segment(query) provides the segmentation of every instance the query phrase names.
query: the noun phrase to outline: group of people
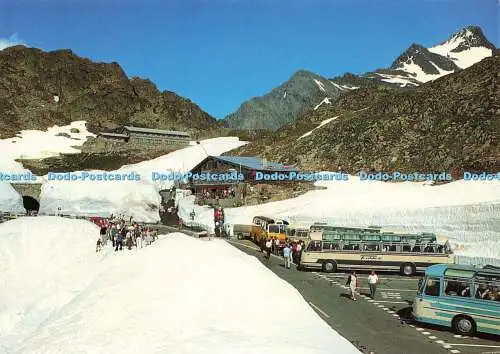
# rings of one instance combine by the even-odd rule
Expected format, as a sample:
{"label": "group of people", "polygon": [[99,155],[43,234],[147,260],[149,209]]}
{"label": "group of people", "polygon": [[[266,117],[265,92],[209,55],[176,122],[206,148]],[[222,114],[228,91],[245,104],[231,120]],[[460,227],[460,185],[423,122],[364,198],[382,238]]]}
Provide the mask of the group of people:
{"label": "group of people", "polygon": [[[356,272],[352,271],[350,275],[348,276],[346,284],[349,287],[351,295],[351,299],[354,301],[357,301],[357,293],[360,286],[360,283],[357,276]],[[370,274],[367,279],[370,291],[370,298],[374,299],[377,286],[379,283],[379,279],[374,270]]]}
{"label": "group of people", "polygon": [[125,246],[129,251],[133,247],[142,248],[151,244],[158,238],[157,231],[150,227],[142,227],[140,226],[130,218],[127,224],[123,218],[110,218],[109,220],[105,219],[101,220],[99,224],[100,228],[100,233],[96,248],[96,252],[99,252],[110,240],[115,251],[123,250]]}
{"label": "group of people", "polygon": [[230,187],[231,188],[225,188],[212,190],[206,189],[201,192],[202,196],[208,199],[224,199],[232,197],[234,198],[235,196],[235,192],[234,188]]}
{"label": "group of people", "polygon": [[284,260],[284,264],[285,268],[290,269],[293,262],[298,263],[300,259],[301,252],[304,247],[303,241],[291,241],[286,238],[284,244],[278,237],[273,237],[268,239],[265,243],[263,251],[264,251],[266,259],[269,259],[271,254],[278,256],[282,255]]}

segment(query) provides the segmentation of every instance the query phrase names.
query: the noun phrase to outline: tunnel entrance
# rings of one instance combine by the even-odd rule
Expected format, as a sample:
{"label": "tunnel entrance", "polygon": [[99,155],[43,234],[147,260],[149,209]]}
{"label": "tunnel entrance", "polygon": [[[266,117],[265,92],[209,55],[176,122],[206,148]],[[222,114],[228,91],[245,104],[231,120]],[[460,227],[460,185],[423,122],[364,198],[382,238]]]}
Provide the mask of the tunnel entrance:
{"label": "tunnel entrance", "polygon": [[40,206],[38,201],[34,198],[30,196],[23,196],[23,205],[29,215],[29,213],[34,211],[38,212]]}

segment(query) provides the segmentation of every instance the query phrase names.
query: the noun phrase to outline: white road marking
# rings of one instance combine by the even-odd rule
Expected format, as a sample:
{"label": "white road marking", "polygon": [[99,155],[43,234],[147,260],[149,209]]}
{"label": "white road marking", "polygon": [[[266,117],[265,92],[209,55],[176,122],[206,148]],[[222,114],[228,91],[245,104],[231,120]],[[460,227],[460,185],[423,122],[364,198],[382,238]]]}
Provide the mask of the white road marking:
{"label": "white road marking", "polygon": [[443,347],[447,349],[453,348],[450,346],[452,345],[447,344],[443,345]]}
{"label": "white road marking", "polygon": [[442,340],[436,340],[435,343],[442,344],[444,344],[444,341]]}
{"label": "white road marking", "polygon": [[394,317],[399,317],[399,315],[395,314],[391,315]]}
{"label": "white road marking", "polygon": [[424,331],[424,332],[421,333],[425,335],[430,335],[430,332],[428,332]]}
{"label": "white road marking", "polygon": [[[405,277],[396,276],[392,277],[380,277],[377,279],[382,280],[412,280],[416,282],[417,280],[419,280],[414,277]],[[348,275],[347,273],[344,275],[328,275],[329,277],[336,278],[342,278],[346,279]]]}
{"label": "white road marking", "polygon": [[476,347],[494,348],[500,348],[500,344],[499,346],[491,345],[486,345],[472,344],[452,343],[448,343],[448,345],[453,346],[459,346]]}
{"label": "white road marking", "polygon": [[437,338],[436,336],[429,336],[429,339],[433,340]]}
{"label": "white road marking", "polygon": [[311,302],[309,302],[310,305],[324,316],[327,318],[330,318],[330,316],[325,312]]}
{"label": "white road marking", "polygon": [[386,303],[394,303],[392,304],[396,303],[403,304],[408,304],[408,302],[402,301],[393,301],[387,300],[389,301],[384,301],[376,300],[378,301],[373,303],[373,304]]}
{"label": "white road marking", "polygon": [[417,331],[424,331],[424,329],[422,328],[416,328]]}
{"label": "white road marking", "polygon": [[451,349],[450,352],[455,354],[460,353],[460,351],[455,349]]}

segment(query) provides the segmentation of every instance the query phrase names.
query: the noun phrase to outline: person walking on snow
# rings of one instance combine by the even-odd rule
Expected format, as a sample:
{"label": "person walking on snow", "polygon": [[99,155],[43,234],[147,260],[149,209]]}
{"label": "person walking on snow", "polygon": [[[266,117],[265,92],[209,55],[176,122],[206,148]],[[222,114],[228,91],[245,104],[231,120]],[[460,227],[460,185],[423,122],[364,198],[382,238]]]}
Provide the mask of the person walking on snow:
{"label": "person walking on snow", "polygon": [[140,229],[138,227],[138,233],[137,231],[135,243],[137,249],[143,247],[142,244],[143,239],[142,238],[142,233]]}
{"label": "person walking on snow", "polygon": [[292,252],[290,247],[289,244],[285,244],[287,245],[283,248],[283,252],[284,262],[285,268],[290,269],[292,261]]}
{"label": "person walking on snow", "polygon": [[372,271],[370,275],[368,277],[368,282],[370,290],[370,296],[373,300],[374,299],[377,285],[379,282],[378,276],[376,275],[375,271]]}

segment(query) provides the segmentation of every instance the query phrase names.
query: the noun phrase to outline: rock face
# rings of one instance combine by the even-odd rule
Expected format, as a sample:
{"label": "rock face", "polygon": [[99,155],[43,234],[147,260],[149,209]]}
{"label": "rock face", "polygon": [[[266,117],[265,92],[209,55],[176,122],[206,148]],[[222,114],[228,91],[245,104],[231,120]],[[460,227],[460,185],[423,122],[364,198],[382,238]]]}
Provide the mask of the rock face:
{"label": "rock face", "polygon": [[424,172],[500,171],[500,134],[499,71],[500,59],[498,49],[493,55],[472,66],[410,90],[382,86],[371,88],[363,88],[349,92],[330,105],[324,105],[282,128],[279,132],[243,147],[238,152],[243,155],[254,154],[287,164],[297,164],[300,168],[308,170],[337,170],[338,166],[353,174],[362,169],[368,170],[373,169],[381,171]]}
{"label": "rock face", "polygon": [[143,127],[174,130],[183,130],[193,133],[209,129],[217,125],[216,120],[189,100],[167,91],[161,92],[148,80],[137,78],[129,79],[118,63],[96,63],[76,55],[70,50],[60,50],[48,52],[22,46],[13,46],[0,51],[0,110],[1,138],[11,137],[23,129],[45,129],[55,124],[64,125],[77,120],[86,120],[89,130],[95,133],[104,129],[113,128],[119,125],[133,125]]}
{"label": "rock face", "polygon": [[341,90],[335,85],[323,77],[304,70],[299,70],[286,82],[273,90],[269,93],[261,97],[257,97],[245,102],[239,107],[237,111],[229,115],[224,118],[224,125],[233,129],[266,129],[275,130],[287,123],[294,120],[302,113],[312,108],[326,98],[335,99],[339,97]]}

